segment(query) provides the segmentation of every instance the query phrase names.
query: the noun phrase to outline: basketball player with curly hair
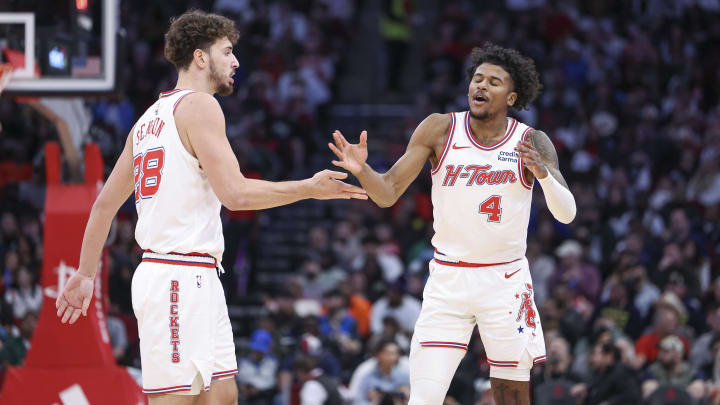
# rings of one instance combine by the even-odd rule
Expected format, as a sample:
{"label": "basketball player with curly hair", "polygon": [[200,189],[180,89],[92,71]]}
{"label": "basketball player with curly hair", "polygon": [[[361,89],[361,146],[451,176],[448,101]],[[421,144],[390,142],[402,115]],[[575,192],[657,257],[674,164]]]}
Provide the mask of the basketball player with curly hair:
{"label": "basketball player with curly hair", "polygon": [[488,359],[493,396],[497,404],[529,404],[529,380],[531,367],[546,360],[541,322],[535,305],[531,278],[525,252],[533,186],[536,179],[541,185],[549,210],[556,219],[564,223],[572,222],[576,213],[576,203],[560,171],[555,148],[546,134],[507,116],[508,108],[523,109],[536,98],[542,88],[534,62],[516,51],[488,43],[472,51],[468,90],[468,111],[430,115],[416,128],[402,157],[384,174],[377,173],[367,163],[367,133],[363,130],[358,144],[350,144],[338,130],[333,134],[334,142],[328,145],[338,158],[334,163],[355,175],[372,200],[383,208],[393,205],[418,175],[428,159],[431,163],[432,197],[435,234],[431,240],[436,253],[429,265],[430,275],[424,290],[422,308],[411,343],[410,364],[410,405],[442,404],[454,373],[467,348],[474,326],[478,327]]}

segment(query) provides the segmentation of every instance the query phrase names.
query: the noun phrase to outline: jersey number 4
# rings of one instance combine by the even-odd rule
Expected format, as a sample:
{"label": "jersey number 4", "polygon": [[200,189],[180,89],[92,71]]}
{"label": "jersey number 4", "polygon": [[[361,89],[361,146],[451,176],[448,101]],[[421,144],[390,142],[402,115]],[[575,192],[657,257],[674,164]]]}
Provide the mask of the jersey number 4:
{"label": "jersey number 4", "polygon": [[488,198],[480,204],[479,213],[484,214],[488,214],[488,222],[500,222],[501,218],[502,211],[501,206],[501,196],[493,195]]}
{"label": "jersey number 4", "polygon": [[135,199],[136,203],[143,199],[150,198],[158,191],[162,176],[162,172],[164,165],[164,149],[162,148],[151,149],[134,157],[133,164],[135,188]]}

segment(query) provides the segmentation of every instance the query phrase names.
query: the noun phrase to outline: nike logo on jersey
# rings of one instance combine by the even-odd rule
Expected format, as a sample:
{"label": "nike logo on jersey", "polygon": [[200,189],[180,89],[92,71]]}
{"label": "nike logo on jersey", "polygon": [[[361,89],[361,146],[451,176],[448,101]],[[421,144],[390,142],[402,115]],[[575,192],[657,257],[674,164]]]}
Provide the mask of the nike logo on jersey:
{"label": "nike logo on jersey", "polygon": [[452,147],[452,149],[461,149],[470,148],[470,146],[458,146],[455,144],[453,144]]}
{"label": "nike logo on jersey", "polygon": [[508,279],[514,275],[522,269],[517,269],[517,270],[513,272],[508,274],[506,271],[505,275],[505,278]]}

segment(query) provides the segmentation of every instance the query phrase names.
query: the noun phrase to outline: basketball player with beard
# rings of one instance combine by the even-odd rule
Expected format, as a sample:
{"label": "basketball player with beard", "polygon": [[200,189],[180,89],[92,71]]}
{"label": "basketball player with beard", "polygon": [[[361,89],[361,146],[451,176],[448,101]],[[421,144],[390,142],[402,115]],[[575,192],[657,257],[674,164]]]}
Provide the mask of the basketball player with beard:
{"label": "basketball player with beard", "polygon": [[508,107],[524,108],[536,98],[541,88],[534,62],[514,50],[487,43],[472,51],[468,91],[469,111],[444,114],[432,114],[417,127],[410,140],[404,155],[384,174],[377,173],[367,163],[367,133],[363,130],[358,144],[350,144],[338,130],[334,134],[334,143],[328,144],[339,160],[332,162],[355,175],[372,200],[382,207],[392,206],[418,175],[428,159],[431,164],[433,217],[435,234],[432,239],[435,255],[429,266],[430,275],[424,290],[421,313],[415,326],[410,355],[410,405],[442,404],[454,373],[466,350],[473,328],[477,324],[488,358],[493,396],[497,404],[529,404],[529,379],[531,366],[545,361],[545,349],[541,324],[534,301],[532,282],[525,253],[533,185],[536,178],[541,185],[549,210],[555,218],[564,223],[572,222],[576,212],[575,200],[560,172],[555,148],[546,134],[507,116]]}
{"label": "basketball player with beard", "polygon": [[119,208],[133,192],[138,215],[135,236],[144,253],[132,280],[132,301],[139,328],[143,392],[150,395],[149,404],[237,404],[237,388],[233,377],[237,372],[234,342],[223,290],[219,278],[224,243],[220,215],[221,205],[233,210],[256,210],[288,204],[302,199],[367,198],[363,189],[339,181],[348,174],[326,170],[300,181],[274,182],[244,178],[225,134],[225,117],[213,94],[228,95],[233,91],[233,75],[239,63],[232,52],[239,35],[233,21],[219,15],[190,11],[173,20],[165,37],[165,56],[179,70],[176,89],[161,93],[157,101],[147,109],[131,130],[122,153],[93,206],[84,236],[78,271],[71,276],[56,302],[57,314],[63,323],[74,323],[81,314],[86,315],[103,246],[113,218]]}

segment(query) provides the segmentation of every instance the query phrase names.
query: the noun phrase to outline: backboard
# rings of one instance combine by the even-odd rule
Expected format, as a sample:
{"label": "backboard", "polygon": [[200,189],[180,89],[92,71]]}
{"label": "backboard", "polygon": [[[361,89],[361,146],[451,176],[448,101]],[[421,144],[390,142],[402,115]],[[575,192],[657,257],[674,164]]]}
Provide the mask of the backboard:
{"label": "backboard", "polygon": [[15,70],[3,93],[16,96],[55,95],[88,95],[112,92],[116,86],[118,16],[118,0],[23,0],[4,7],[0,12],[0,62],[13,64]]}

